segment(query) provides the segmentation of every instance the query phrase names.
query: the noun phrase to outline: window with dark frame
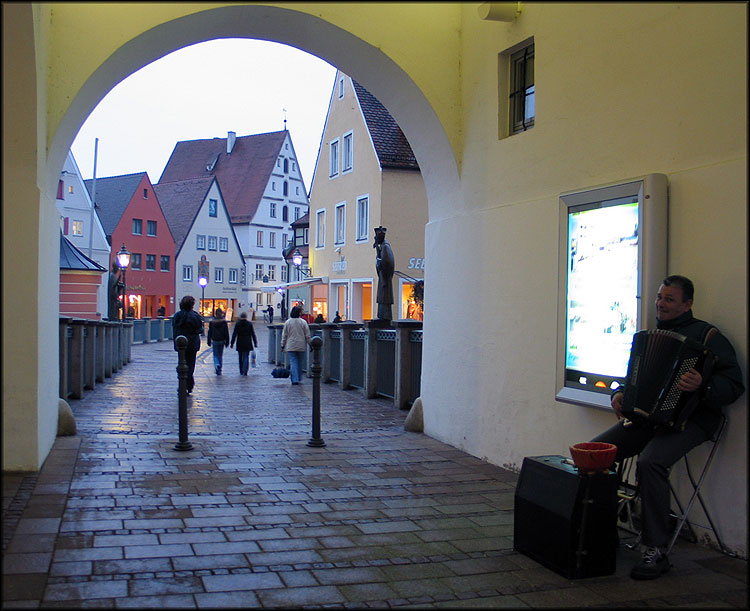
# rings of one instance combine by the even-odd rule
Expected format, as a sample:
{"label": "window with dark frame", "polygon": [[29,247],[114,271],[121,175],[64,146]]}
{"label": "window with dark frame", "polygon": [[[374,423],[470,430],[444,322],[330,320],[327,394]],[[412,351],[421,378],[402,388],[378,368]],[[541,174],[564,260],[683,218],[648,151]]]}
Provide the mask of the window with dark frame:
{"label": "window with dark frame", "polygon": [[139,253],[133,253],[131,259],[131,268],[134,270],[141,270],[141,254]]}
{"label": "window with dark frame", "polygon": [[170,271],[170,256],[166,255],[161,255],[161,268],[160,266],[161,271],[168,272]]}
{"label": "window with dark frame", "polygon": [[513,134],[525,131],[533,127],[535,120],[535,93],[534,70],[534,45],[533,42],[510,56],[510,93],[509,97],[510,123],[510,133]]}
{"label": "window with dark frame", "polygon": [[147,271],[155,271],[156,269],[156,255],[154,254],[147,254],[146,257],[146,267]]}
{"label": "window with dark frame", "polygon": [[150,236],[156,236],[157,234],[157,221],[153,220],[148,220],[147,223],[147,235]]}
{"label": "window with dark frame", "polygon": [[135,235],[142,235],[142,219],[138,219],[134,218],[132,220],[132,234]]}

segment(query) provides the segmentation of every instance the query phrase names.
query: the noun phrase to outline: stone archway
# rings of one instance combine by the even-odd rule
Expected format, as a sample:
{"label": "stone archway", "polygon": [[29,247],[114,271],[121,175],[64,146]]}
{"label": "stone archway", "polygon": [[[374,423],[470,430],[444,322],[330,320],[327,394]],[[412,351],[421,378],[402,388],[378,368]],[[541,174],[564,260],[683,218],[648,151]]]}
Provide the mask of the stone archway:
{"label": "stone archway", "polygon": [[89,78],[73,100],[63,118],[50,146],[45,180],[48,187],[56,184],[60,168],[78,130],[95,106],[116,84],[144,66],[180,48],[218,38],[255,38],[285,44],[315,55],[336,66],[355,78],[383,103],[399,124],[410,142],[420,165],[428,196],[428,217],[432,218],[448,212],[458,190],[458,170],[455,156],[441,123],[425,97],[407,73],[381,51],[345,30],[310,14],[276,7],[252,5],[234,5],[202,11],[170,21],[144,32],[118,49]]}

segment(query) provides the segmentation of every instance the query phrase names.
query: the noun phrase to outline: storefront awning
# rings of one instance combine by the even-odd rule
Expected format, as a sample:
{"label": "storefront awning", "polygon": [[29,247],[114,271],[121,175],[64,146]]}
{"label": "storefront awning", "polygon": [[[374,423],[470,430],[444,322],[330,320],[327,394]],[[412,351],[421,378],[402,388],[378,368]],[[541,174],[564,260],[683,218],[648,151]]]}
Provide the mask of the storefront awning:
{"label": "storefront awning", "polygon": [[314,277],[312,278],[305,278],[307,279],[292,282],[279,284],[275,285],[272,289],[274,291],[280,288],[286,290],[286,289],[317,284],[329,284],[329,277]]}

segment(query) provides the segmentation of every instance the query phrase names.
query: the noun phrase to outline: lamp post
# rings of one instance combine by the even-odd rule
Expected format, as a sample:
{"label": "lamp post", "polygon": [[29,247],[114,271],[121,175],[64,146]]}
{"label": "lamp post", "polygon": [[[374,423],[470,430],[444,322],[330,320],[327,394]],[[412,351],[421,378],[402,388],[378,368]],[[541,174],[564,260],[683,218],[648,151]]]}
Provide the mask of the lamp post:
{"label": "lamp post", "polygon": [[204,306],[203,301],[204,303],[205,297],[205,288],[208,282],[208,278],[205,276],[201,276],[198,278],[198,282],[202,289],[202,293],[201,302],[199,310],[203,311],[202,310]]}
{"label": "lamp post", "polygon": [[302,260],[303,262],[303,257],[298,247],[294,252],[292,256],[292,261],[294,265],[297,269],[299,273],[302,273],[305,277],[310,277],[310,272],[307,272],[301,268]]}
{"label": "lamp post", "polygon": [[124,321],[127,317],[127,295],[126,274],[126,270],[130,262],[131,253],[126,248],[123,242],[121,249],[116,253],[117,264],[121,271],[123,280],[123,309],[122,320]]}

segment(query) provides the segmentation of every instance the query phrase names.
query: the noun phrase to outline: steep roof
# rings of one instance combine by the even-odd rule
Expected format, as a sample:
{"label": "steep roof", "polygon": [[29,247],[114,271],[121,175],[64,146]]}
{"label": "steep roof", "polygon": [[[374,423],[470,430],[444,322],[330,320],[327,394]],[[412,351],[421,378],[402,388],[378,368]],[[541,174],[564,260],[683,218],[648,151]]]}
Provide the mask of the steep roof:
{"label": "steep roof", "polygon": [[[96,209],[103,227],[107,236],[111,236],[119,222],[135,192],[146,173],[141,172],[133,174],[102,178],[97,178],[96,185]],[[93,189],[93,179],[84,180],[87,189],[91,196]]]}
{"label": "steep roof", "polygon": [[65,238],[61,231],[60,236],[60,262],[59,266],[61,270],[85,270],[105,272],[107,270],[102,266],[85,255]]}
{"label": "steep roof", "polygon": [[382,168],[410,169],[419,170],[419,165],[408,141],[395,120],[381,103],[361,85],[352,79],[352,82],[378,157]]}
{"label": "steep roof", "polygon": [[227,138],[218,138],[177,142],[160,178],[159,183],[213,176],[218,177],[232,223],[251,222],[256,212],[269,180],[284,141],[289,132],[281,131],[237,137],[231,153],[227,155]]}
{"label": "steep roof", "polygon": [[215,178],[211,175],[207,177],[168,182],[161,182],[153,186],[164,215],[176,243],[176,253],[180,250]]}

